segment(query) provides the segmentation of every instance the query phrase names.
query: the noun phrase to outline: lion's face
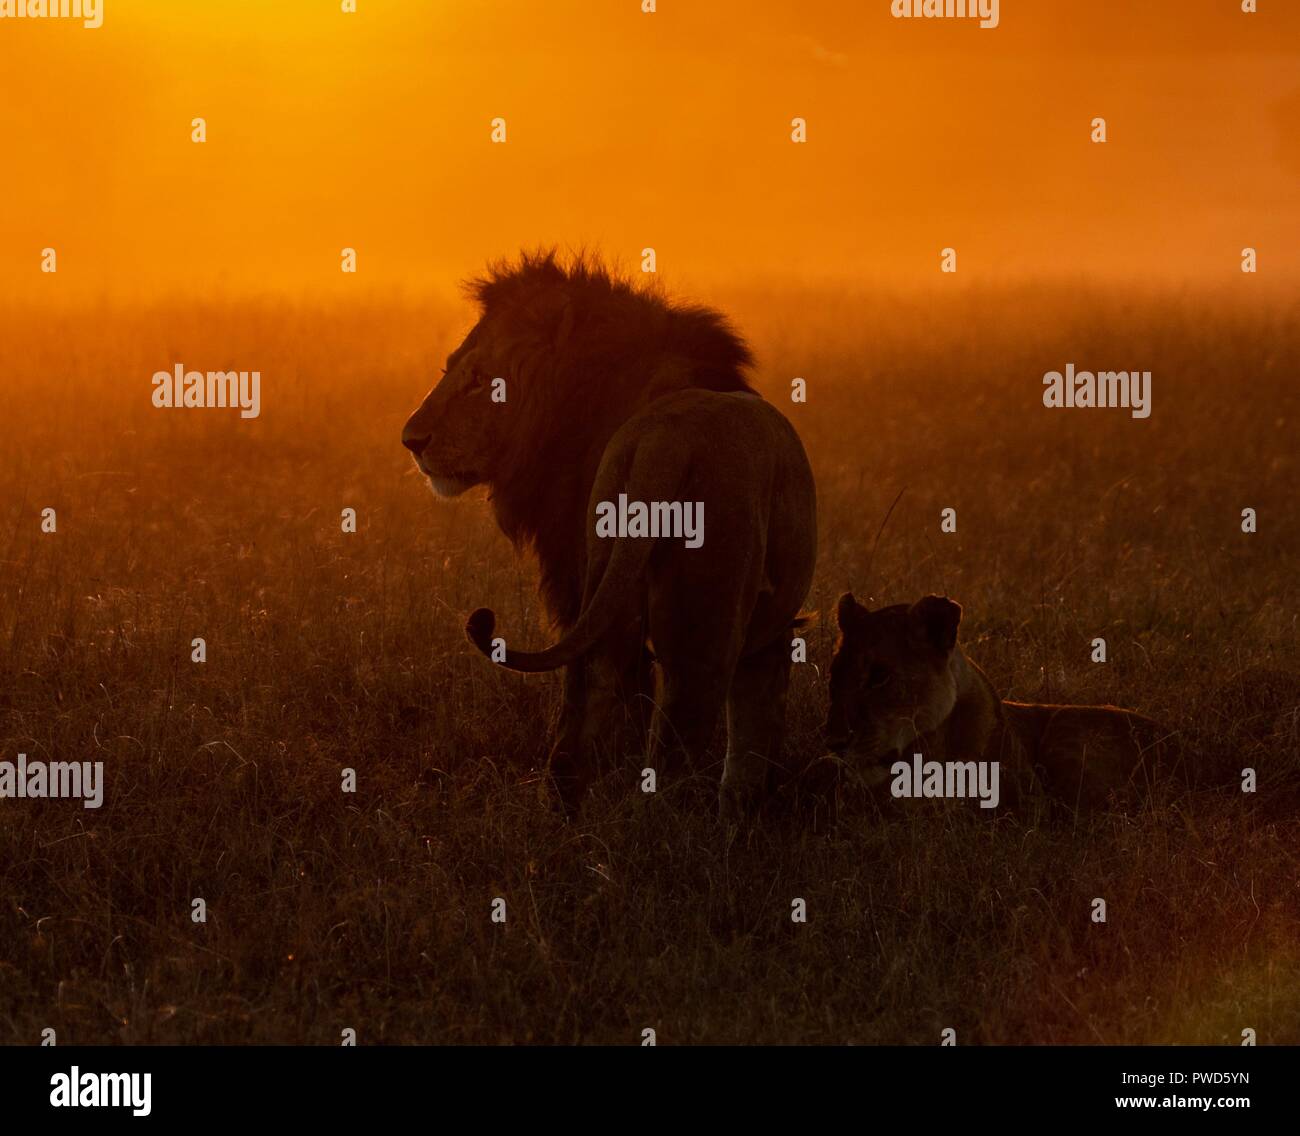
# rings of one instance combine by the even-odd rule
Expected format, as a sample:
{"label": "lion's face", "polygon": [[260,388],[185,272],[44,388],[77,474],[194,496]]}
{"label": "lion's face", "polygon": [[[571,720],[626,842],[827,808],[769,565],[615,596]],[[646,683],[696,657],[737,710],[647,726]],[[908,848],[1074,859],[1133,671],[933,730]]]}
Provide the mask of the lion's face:
{"label": "lion's face", "polygon": [[837,615],[841,636],[830,671],[831,702],[825,737],[828,748],[857,765],[869,768],[893,760],[919,736],[937,729],[951,713],[957,697],[956,679],[950,667],[961,613],[960,606],[946,597],[928,596],[911,606],[898,605],[871,612],[847,593],[840,598]]}
{"label": "lion's face", "polygon": [[401,443],[413,453],[416,464],[439,496],[454,497],[479,484],[491,481],[505,444],[508,402],[492,401],[492,379],[506,376],[499,352],[494,350],[495,338],[490,327],[482,320],[448,358],[443,376],[404,425]]}

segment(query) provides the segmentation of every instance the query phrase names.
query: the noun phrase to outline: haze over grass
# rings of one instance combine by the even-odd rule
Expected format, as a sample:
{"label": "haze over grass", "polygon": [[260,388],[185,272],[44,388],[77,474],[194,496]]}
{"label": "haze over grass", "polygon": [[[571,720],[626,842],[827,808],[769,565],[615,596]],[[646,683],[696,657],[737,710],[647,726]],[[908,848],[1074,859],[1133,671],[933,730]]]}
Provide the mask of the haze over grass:
{"label": "haze over grass", "polygon": [[[230,304],[0,315],[0,369],[8,398],[0,483],[0,758],[105,761],[106,804],[0,800],[0,1041],[32,1045],[52,1025],[60,1042],[337,1042],[347,1026],[371,1042],[635,1042],[652,1026],[662,1042],[934,1043],[951,1026],[961,1043],[1142,1042],[1237,1045],[1248,1027],[1265,1043],[1300,1042],[1300,878],[1296,719],[1262,714],[1247,671],[1297,672],[1295,492],[1300,348],[1294,308],[1204,295],[1102,297],[1079,290],[937,291],[907,298],[735,288],[721,299],[758,350],[758,386],[796,422],[818,475],[821,546],[809,664],[794,669],[791,751],[816,756],[838,592],[885,604],[945,591],[963,603],[965,648],[1008,696],[1125,704],[1177,725],[1211,774],[1260,769],[1260,794],[1202,794],[1144,815],[1049,829],[965,809],[912,805],[851,811],[830,832],[783,821],[729,843],[707,804],[636,792],[637,761],[608,774],[576,827],[563,826],[536,797],[557,676],[527,679],[492,668],[463,641],[464,614],[483,604],[537,646],[545,642],[530,564],[516,559],[479,498],[436,504],[399,445],[400,428],[472,317],[466,306]],[[1152,371],[1153,414],[1042,408],[1042,374],[1066,365]],[[150,375],[179,363],[198,369],[260,369],[263,414],[152,408]],[[808,380],[808,405],[789,404],[792,377]],[[906,489],[871,560],[872,543],[890,503]],[[43,507],[58,509],[58,535],[38,531]],[[1089,662],[1093,637],[1107,639],[1110,662]],[[1242,508],[1258,510],[1259,533],[1241,534]],[[342,768],[358,770],[358,793],[340,793]],[[359,533],[340,532],[342,508],[357,509]],[[958,510],[957,534],[938,531],[944,507]],[[189,661],[193,637],[207,639],[208,662]],[[190,922],[192,898],[207,900],[208,923]],[[489,921],[493,898],[506,898],[507,924]],[[1093,898],[1107,899],[1108,923],[1091,923]],[[807,900],[808,923],[790,922],[793,898]]]}

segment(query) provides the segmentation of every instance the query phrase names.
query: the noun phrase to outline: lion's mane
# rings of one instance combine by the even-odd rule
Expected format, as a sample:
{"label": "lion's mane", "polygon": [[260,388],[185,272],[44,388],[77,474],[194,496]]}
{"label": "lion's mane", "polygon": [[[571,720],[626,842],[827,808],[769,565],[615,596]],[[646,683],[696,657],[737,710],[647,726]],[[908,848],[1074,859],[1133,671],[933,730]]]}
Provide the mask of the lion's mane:
{"label": "lion's mane", "polygon": [[491,322],[496,343],[506,342],[512,380],[508,396],[517,415],[512,445],[491,485],[491,498],[499,526],[516,544],[533,548],[540,562],[542,595],[556,624],[567,628],[578,617],[584,575],[588,500],[601,457],[614,431],[653,398],[687,386],[716,391],[752,391],[745,375],[753,360],[748,347],[723,315],[708,307],[671,301],[656,288],[640,286],[582,253],[563,262],[551,249],[496,263],[465,286],[480,308],[479,328]]}

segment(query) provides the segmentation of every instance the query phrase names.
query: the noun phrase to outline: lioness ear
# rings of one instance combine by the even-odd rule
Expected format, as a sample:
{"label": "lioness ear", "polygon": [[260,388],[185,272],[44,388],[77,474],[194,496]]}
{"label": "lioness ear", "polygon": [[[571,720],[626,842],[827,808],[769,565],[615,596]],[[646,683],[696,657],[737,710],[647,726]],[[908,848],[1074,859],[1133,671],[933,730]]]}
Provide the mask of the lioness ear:
{"label": "lioness ear", "polygon": [[950,651],[955,647],[962,610],[959,604],[945,597],[931,595],[923,598],[913,605],[909,613],[919,626],[929,644],[942,651]]}
{"label": "lioness ear", "polygon": [[847,633],[850,628],[856,621],[859,606],[852,593],[846,592],[839,598],[837,606],[837,622],[840,630]]}

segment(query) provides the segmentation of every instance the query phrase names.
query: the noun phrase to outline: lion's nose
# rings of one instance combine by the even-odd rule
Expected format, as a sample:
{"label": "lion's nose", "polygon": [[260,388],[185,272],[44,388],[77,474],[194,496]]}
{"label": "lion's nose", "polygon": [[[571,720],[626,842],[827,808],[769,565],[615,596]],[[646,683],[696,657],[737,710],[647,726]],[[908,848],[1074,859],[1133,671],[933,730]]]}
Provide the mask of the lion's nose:
{"label": "lion's nose", "polygon": [[402,444],[417,456],[422,453],[430,440],[430,436],[415,436],[409,435],[404,432],[402,439]]}

